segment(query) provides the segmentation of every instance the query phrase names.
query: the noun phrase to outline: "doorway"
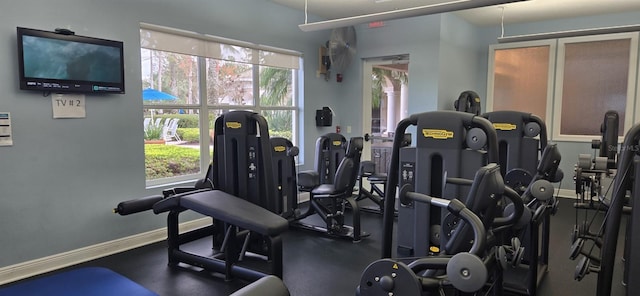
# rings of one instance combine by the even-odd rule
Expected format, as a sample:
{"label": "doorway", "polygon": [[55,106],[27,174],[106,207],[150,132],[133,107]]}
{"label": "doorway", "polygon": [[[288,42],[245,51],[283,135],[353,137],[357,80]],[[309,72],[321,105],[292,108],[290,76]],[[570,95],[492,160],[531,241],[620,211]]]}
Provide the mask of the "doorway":
{"label": "doorway", "polygon": [[409,55],[402,55],[390,57],[365,60],[363,72],[363,129],[366,139],[363,151],[363,159],[373,161],[376,166],[376,173],[387,173],[392,150],[394,133],[398,122],[408,116],[408,109]]}

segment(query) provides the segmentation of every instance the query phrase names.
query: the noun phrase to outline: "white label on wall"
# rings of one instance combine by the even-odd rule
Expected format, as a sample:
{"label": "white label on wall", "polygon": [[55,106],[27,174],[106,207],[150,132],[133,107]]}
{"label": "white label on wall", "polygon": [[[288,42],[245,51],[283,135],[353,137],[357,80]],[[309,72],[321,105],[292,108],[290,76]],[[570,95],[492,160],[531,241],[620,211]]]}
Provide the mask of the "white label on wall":
{"label": "white label on wall", "polygon": [[11,131],[11,126],[10,113],[8,112],[0,112],[0,146],[9,146],[13,145]]}
{"label": "white label on wall", "polygon": [[52,98],[53,118],[86,118],[85,101],[85,94],[53,94]]}

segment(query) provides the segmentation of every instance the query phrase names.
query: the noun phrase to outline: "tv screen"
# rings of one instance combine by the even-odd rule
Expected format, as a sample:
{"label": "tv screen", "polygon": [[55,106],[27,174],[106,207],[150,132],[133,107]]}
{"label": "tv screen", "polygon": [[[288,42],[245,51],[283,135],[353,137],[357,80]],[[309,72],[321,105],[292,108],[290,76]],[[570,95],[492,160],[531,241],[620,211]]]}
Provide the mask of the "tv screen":
{"label": "tv screen", "polygon": [[122,42],[82,36],[17,27],[17,35],[19,62],[20,89],[60,93],[72,92],[89,93],[125,93],[123,46]]}

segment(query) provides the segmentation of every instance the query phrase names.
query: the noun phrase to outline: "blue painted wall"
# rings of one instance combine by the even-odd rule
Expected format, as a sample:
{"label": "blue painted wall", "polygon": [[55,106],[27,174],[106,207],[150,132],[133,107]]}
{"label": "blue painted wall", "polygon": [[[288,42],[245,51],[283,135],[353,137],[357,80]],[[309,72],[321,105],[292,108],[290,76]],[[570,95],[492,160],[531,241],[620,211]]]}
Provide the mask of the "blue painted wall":
{"label": "blue painted wall", "polygon": [[[0,238],[0,267],[43,257],[142,232],[164,227],[165,215],[143,214],[121,217],[112,213],[111,209],[121,200],[158,193],[159,189],[146,191],[145,184],[142,120],[141,80],[139,40],[139,23],[144,22],[300,51],[305,55],[304,90],[307,101],[303,104],[309,111],[319,108],[327,97],[334,97],[335,87],[315,78],[318,46],[324,42],[329,32],[304,33],[296,26],[304,21],[304,14],[266,1],[238,0],[187,0],[183,1],[147,0],[81,0],[24,0],[1,3],[0,34],[0,63],[3,67],[0,71],[0,112],[11,112],[13,129],[14,146],[0,148]],[[18,90],[16,35],[16,26],[50,30],[60,27],[72,29],[76,34],[124,41],[125,47],[126,95],[86,96],[86,119],[52,119],[51,99],[38,92],[27,92]],[[312,127],[305,131],[307,146],[312,147],[318,132]],[[313,127],[313,113],[308,111],[304,116],[304,126]]]}

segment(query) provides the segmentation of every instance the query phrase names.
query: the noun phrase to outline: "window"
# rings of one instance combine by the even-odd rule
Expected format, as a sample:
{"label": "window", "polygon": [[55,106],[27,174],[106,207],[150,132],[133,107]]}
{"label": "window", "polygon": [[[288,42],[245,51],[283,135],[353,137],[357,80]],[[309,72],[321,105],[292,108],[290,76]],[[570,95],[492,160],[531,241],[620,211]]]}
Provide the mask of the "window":
{"label": "window", "polygon": [[488,89],[490,93],[487,98],[487,106],[493,106],[492,111],[515,110],[534,114],[545,120],[549,117],[547,105],[552,105],[547,100],[551,98],[553,81],[553,57],[551,53],[555,51],[555,42],[544,41],[546,42],[530,43],[517,45],[511,44],[507,46],[493,46],[491,50],[494,54],[491,61],[494,66],[493,79],[488,79],[492,83]]}
{"label": "window", "polygon": [[298,84],[300,53],[211,36],[144,24],[141,27],[141,58],[143,93],[145,141],[145,155],[146,177],[148,186],[191,180],[200,177],[210,162],[215,120],[220,114],[232,110],[248,110],[260,113],[267,119],[271,136],[285,137],[297,145],[298,139]]}
{"label": "window", "polygon": [[[556,92],[555,115],[554,137],[570,140],[592,139],[594,135],[600,135],[600,125],[606,111],[611,110],[617,111],[620,117],[620,137],[632,125],[636,63],[635,58],[638,52],[637,43],[637,33],[631,34],[613,34],[605,36],[592,36],[560,39],[558,46],[558,71]],[[586,118],[593,118],[591,122],[583,120]]]}
{"label": "window", "polygon": [[490,47],[487,110],[515,110],[534,113],[544,119],[554,140],[590,141],[600,135],[600,124],[606,110],[615,110],[620,114],[621,122],[620,136],[632,125],[638,48],[637,43],[637,33],[592,36],[496,45]]}

